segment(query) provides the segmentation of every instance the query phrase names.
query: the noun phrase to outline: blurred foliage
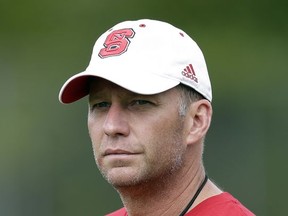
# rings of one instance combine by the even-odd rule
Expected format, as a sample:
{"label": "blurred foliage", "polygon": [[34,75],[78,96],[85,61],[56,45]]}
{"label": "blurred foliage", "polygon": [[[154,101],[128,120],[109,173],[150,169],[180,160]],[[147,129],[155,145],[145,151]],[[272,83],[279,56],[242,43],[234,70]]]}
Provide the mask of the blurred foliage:
{"label": "blurred foliage", "polygon": [[0,5],[0,95],[1,99],[0,108],[1,119],[0,124],[0,215],[18,216],[45,215],[65,216],[80,215],[102,215],[121,206],[117,193],[103,180],[96,167],[86,126],[87,105],[85,99],[70,106],[61,105],[57,99],[60,87],[68,77],[85,69],[89,61],[93,45],[97,37],[104,31],[120,21],[132,19],[149,18],[167,21],[184,30],[196,40],[205,54],[213,86],[214,96],[213,102],[214,112],[213,123],[206,141],[205,156],[205,165],[210,177],[226,190],[230,192],[258,215],[286,215],[286,193],[284,184],[287,180],[286,166],[287,162],[287,102],[288,4],[285,0],[199,1],[184,0],[175,2],[171,0],[147,1],[124,0],[120,1],[82,0],[69,1],[1,0]]}

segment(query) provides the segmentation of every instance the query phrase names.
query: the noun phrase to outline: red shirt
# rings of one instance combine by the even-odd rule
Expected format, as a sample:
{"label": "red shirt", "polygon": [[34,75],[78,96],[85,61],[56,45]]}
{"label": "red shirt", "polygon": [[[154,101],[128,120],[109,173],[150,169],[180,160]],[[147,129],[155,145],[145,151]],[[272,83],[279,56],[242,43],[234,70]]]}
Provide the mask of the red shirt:
{"label": "red shirt", "polygon": [[[205,200],[196,206],[185,215],[187,216],[256,216],[244,206],[236,199],[230,194],[226,192],[225,192],[218,195],[213,196]],[[107,215],[108,216],[127,216],[127,213],[125,208],[121,208],[121,209]]]}

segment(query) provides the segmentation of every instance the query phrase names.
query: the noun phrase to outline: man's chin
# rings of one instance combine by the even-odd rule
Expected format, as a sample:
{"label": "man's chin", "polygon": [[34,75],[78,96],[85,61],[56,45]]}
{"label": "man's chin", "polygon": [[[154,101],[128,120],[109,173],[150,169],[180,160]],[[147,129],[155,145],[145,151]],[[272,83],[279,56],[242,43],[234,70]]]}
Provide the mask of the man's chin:
{"label": "man's chin", "polygon": [[105,173],[102,172],[102,174],[109,184],[116,188],[127,187],[135,186],[142,182],[143,180],[139,175],[139,173],[128,168],[115,168]]}

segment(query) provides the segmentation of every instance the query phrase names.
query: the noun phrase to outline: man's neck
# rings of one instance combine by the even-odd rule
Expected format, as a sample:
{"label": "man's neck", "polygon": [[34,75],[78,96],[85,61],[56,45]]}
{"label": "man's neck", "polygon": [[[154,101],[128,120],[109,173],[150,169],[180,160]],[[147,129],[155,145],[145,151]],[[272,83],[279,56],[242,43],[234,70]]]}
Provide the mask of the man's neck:
{"label": "man's neck", "polygon": [[[160,180],[148,182],[140,185],[127,187],[117,188],[120,195],[123,203],[127,210],[130,216],[152,215],[154,216],[159,215],[163,215],[172,216],[179,215],[182,211],[187,205],[195,193],[202,182],[205,176],[205,172],[202,163],[197,166],[191,166],[188,168],[184,168],[175,173],[167,178],[163,178]],[[202,200],[207,198],[206,196],[200,195]],[[195,201],[199,202],[198,200]]]}

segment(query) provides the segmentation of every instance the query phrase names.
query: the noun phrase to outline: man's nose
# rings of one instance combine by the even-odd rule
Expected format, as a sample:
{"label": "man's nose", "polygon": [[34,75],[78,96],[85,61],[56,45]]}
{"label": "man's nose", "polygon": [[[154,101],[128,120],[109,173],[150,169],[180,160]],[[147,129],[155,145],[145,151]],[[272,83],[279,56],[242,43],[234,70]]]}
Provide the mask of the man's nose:
{"label": "man's nose", "polygon": [[125,108],[121,107],[121,105],[115,104],[117,105],[112,104],[108,112],[103,126],[104,132],[107,136],[115,137],[116,136],[128,136],[130,131],[129,128],[129,124],[126,112],[125,113]]}

